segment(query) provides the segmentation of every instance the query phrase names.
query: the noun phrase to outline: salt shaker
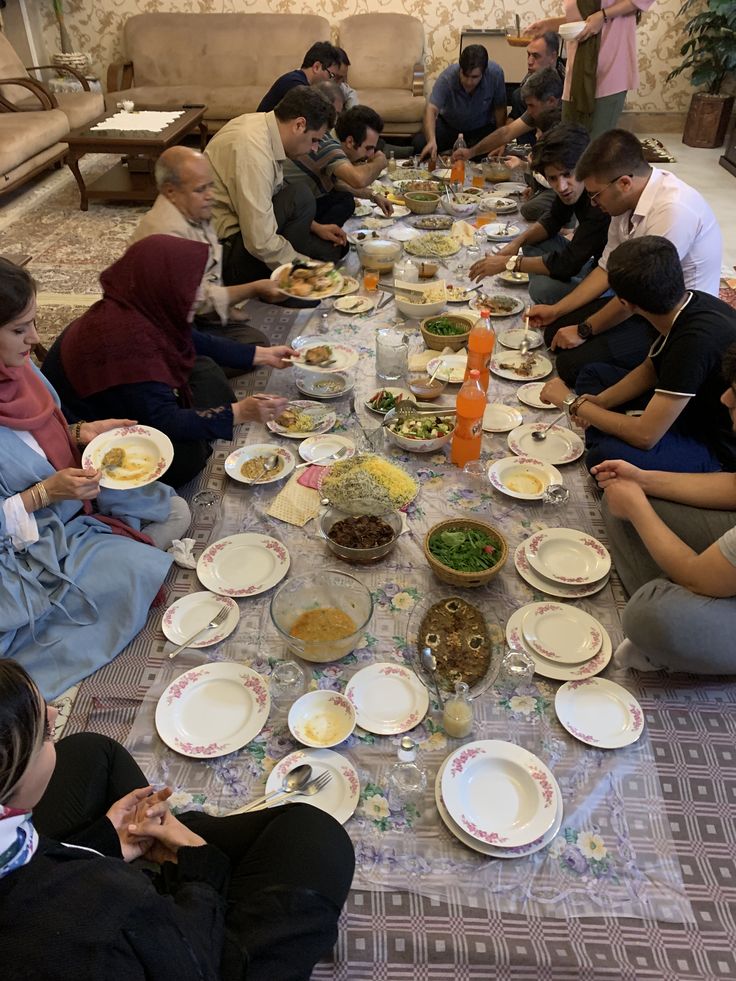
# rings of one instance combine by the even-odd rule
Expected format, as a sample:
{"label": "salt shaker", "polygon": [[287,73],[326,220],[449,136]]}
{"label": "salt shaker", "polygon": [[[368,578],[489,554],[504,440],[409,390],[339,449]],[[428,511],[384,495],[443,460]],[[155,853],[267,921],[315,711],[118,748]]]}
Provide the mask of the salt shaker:
{"label": "salt shaker", "polygon": [[388,805],[391,812],[403,810],[409,805],[418,809],[427,785],[427,773],[416,764],[416,743],[408,736],[404,736],[401,740],[397,755],[397,762],[392,766],[388,776]]}

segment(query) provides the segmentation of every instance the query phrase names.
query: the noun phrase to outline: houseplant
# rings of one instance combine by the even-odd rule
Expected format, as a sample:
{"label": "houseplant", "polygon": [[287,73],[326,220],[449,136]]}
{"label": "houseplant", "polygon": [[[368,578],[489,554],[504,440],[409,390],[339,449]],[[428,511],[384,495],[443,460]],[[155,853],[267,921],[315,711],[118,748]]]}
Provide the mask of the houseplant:
{"label": "houseplant", "polygon": [[75,51],[65,23],[63,4],[62,0],[52,0],[53,8],[59,31],[61,51],[52,56],[53,63],[61,67],[66,66],[84,72],[87,68],[89,60],[87,54]]}
{"label": "houseplant", "polygon": [[711,148],[722,145],[733,108],[734,97],[721,91],[728,75],[736,70],[736,0],[685,0],[677,16],[688,18],[684,26],[686,40],[679,50],[684,60],[668,74],[668,81],[687,71],[694,86],[705,86],[705,91],[693,93],[682,140],[686,145]]}

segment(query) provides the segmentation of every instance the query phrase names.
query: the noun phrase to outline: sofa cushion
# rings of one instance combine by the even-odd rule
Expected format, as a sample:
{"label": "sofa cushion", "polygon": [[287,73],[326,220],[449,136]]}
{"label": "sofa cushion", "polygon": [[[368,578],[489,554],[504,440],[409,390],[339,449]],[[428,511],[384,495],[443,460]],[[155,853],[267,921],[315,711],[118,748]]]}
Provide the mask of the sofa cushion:
{"label": "sofa cushion", "polygon": [[[100,92],[77,91],[66,93],[54,93],[59,108],[66,116],[69,122],[70,130],[84,126],[103,113],[105,109],[104,98]],[[39,103],[35,95],[16,103],[17,107],[25,111],[39,109]]]}
{"label": "sofa cushion", "polygon": [[[421,20],[405,14],[378,13],[374,14],[361,14],[345,18],[339,25],[339,43],[346,51],[350,59],[349,84],[356,89],[371,89],[375,86],[411,91],[414,65],[423,61],[424,41],[424,30]],[[366,100],[368,105],[374,105],[370,100]]]}
{"label": "sofa cushion", "polygon": [[36,155],[52,147],[69,133],[69,124],[66,116],[60,109],[53,110],[34,112],[10,112],[0,113],[0,174],[5,175]]}
{"label": "sofa cushion", "polygon": [[138,105],[165,108],[179,108],[184,105],[197,105],[202,104],[206,106],[205,119],[228,120],[247,112],[254,112],[264,93],[260,86],[225,86],[219,87],[186,85],[188,86],[138,86],[122,92],[108,93],[106,99],[107,109],[114,110],[117,102],[123,98],[132,100]]}
{"label": "sofa cushion", "polygon": [[389,120],[393,123],[416,123],[422,120],[426,104],[425,97],[414,97],[405,89],[383,88],[364,88],[356,90],[360,103],[371,107],[385,120]]}

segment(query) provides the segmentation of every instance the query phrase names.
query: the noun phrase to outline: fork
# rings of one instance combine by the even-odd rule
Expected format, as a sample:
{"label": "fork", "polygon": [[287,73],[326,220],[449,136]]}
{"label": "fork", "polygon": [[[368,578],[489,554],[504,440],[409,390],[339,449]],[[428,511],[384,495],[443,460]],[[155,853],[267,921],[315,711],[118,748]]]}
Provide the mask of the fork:
{"label": "fork", "polygon": [[218,611],[207,624],[190,636],[187,640],[168,655],[169,659],[172,659],[199,637],[208,629],[217,627],[224,623],[228,615],[230,608],[227,606],[221,606]]}
{"label": "fork", "polygon": [[228,816],[245,813],[253,813],[267,808],[276,803],[282,803],[290,798],[294,796],[304,796],[308,797],[317,794],[327,786],[331,780],[331,772],[325,771],[317,777],[313,779],[300,790],[289,791],[278,794],[272,797],[267,801],[255,802],[246,805],[236,811],[228,812]]}

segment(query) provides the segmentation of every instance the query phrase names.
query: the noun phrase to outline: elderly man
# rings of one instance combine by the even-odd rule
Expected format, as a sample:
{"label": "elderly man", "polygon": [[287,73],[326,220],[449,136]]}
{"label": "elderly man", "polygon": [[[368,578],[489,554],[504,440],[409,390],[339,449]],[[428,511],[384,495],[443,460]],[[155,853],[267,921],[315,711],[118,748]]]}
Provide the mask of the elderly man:
{"label": "elderly man", "polygon": [[320,93],[307,86],[298,86],[287,93],[273,112],[245,114],[230,121],[213,137],[205,151],[215,174],[213,224],[223,246],[223,281],[228,284],[248,282],[262,278],[281,265],[306,256],[322,260],[338,260],[346,252],[346,236],[340,227],[315,222],[315,198],[311,191],[301,184],[284,185],[283,161],[297,158],[318,147],[320,141],[335,120],[334,108]]}
{"label": "elderly man", "polygon": [[335,73],[335,81],[339,84],[343,94],[344,102],[344,109],[351,109],[359,104],[359,99],[357,93],[348,83],[348,71],[351,63],[347,54],[343,48],[338,47],[337,50],[340,57],[337,70]]}
{"label": "elderly man", "polygon": [[308,85],[313,85],[318,82],[336,79],[341,58],[339,50],[329,42],[317,42],[306,52],[301,68],[285,73],[276,80],[261,101],[258,107],[257,112],[268,112],[274,109],[288,91],[297,86]]}
{"label": "elderly man", "polygon": [[417,134],[413,141],[414,149],[421,152],[421,159],[436,159],[438,151],[444,152],[452,149],[461,132],[468,146],[476,144],[489,134],[504,126],[506,119],[506,94],[503,71],[495,62],[490,62],[487,51],[482,45],[470,45],[461,52],[458,63],[451,65],[440,74],[433,87],[425,112],[423,133]]}
{"label": "elderly man", "polygon": [[[511,99],[511,110],[509,114],[512,120],[520,118],[527,109],[521,93],[523,85],[533,74],[546,68],[554,69],[564,82],[564,69],[559,59],[560,37],[557,33],[549,31],[531,41],[526,49],[527,59],[527,73],[513,93]],[[533,131],[516,138],[520,142],[534,143],[534,136]]]}

